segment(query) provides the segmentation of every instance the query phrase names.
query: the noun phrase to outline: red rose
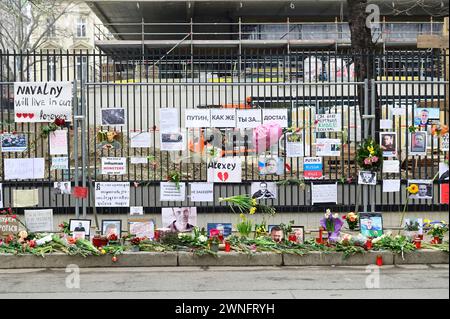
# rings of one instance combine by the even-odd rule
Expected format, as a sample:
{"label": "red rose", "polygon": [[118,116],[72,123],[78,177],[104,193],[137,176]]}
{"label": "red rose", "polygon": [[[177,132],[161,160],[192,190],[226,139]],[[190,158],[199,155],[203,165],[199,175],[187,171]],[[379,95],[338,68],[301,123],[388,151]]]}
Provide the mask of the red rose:
{"label": "red rose", "polygon": [[347,216],[345,215],[341,217],[345,220],[347,219]]}

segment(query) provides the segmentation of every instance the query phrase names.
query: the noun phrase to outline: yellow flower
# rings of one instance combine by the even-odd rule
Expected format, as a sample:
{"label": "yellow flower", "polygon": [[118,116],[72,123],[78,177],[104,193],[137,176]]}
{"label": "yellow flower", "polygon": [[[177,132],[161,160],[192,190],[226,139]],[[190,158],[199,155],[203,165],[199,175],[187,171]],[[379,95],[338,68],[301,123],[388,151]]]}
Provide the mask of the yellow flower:
{"label": "yellow flower", "polygon": [[418,193],[419,189],[418,190],[418,185],[416,184],[412,184],[408,187],[407,188],[407,189],[410,194],[414,194]]}
{"label": "yellow flower", "polygon": [[246,216],[242,213],[241,212],[240,217],[243,221],[244,220],[246,219]]}
{"label": "yellow flower", "polygon": [[256,213],[257,208],[256,207],[252,207],[249,212],[250,215],[252,215]]}
{"label": "yellow flower", "polygon": [[376,152],[374,152],[374,147],[372,146],[368,146],[367,149],[369,151],[370,155],[372,155]]}
{"label": "yellow flower", "polygon": [[256,206],[257,202],[257,200],[256,199],[252,199],[252,206]]}

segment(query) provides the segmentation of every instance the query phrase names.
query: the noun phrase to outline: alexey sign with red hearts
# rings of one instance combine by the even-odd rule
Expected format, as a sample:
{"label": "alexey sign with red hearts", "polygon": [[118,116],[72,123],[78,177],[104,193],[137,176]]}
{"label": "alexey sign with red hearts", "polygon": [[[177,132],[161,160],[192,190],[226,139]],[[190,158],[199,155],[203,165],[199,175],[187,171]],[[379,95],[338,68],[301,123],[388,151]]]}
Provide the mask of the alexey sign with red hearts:
{"label": "alexey sign with red hearts", "polygon": [[208,163],[208,182],[213,183],[242,183],[242,166],[240,158],[220,158],[222,159],[215,160]]}
{"label": "alexey sign with red hearts", "polygon": [[72,113],[72,82],[14,82],[14,100],[15,122],[53,122],[58,118],[67,121],[71,121]]}

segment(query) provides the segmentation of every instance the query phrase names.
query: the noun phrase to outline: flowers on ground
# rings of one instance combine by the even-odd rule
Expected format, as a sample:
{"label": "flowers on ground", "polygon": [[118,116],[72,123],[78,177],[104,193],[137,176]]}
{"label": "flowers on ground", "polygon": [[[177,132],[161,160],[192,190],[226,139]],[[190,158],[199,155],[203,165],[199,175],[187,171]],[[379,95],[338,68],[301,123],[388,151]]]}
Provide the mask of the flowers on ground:
{"label": "flowers on ground", "polygon": [[346,220],[349,227],[349,229],[353,230],[357,227],[359,218],[358,215],[353,212],[351,212],[346,215],[343,216],[343,219]]}
{"label": "flowers on ground", "polygon": [[329,242],[330,241],[334,242],[338,239],[340,231],[343,225],[343,221],[340,219],[338,214],[332,214],[330,209],[327,209],[325,215],[323,216],[325,217],[320,220],[320,224],[328,233]]}
{"label": "flowers on ground", "polygon": [[225,198],[219,198],[219,202],[226,202],[232,205],[230,207],[233,212],[237,212],[241,214],[247,214],[253,215],[256,213],[261,213],[266,214],[275,215],[276,211],[273,207],[270,207],[263,204],[258,204],[257,200],[247,195],[239,195]]}

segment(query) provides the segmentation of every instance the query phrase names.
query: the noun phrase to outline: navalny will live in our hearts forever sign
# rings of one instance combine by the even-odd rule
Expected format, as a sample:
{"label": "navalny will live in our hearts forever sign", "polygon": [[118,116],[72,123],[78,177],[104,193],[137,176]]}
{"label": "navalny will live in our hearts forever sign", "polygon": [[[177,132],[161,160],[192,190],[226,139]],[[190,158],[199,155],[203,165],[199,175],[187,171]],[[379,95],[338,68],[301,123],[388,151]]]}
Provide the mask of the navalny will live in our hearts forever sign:
{"label": "navalny will live in our hearts forever sign", "polygon": [[66,121],[71,121],[72,111],[72,82],[14,82],[14,102],[15,122],[54,122],[56,118],[60,118]]}

